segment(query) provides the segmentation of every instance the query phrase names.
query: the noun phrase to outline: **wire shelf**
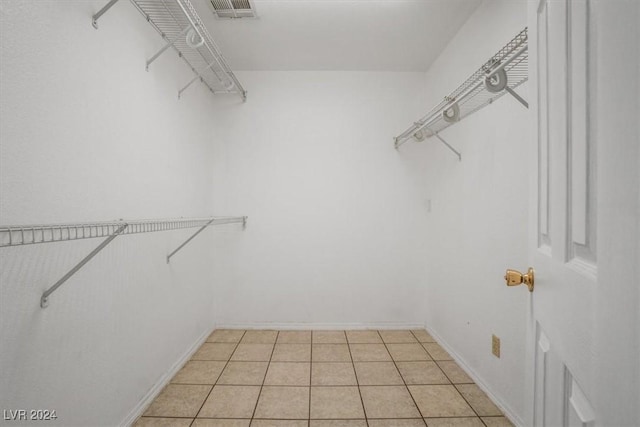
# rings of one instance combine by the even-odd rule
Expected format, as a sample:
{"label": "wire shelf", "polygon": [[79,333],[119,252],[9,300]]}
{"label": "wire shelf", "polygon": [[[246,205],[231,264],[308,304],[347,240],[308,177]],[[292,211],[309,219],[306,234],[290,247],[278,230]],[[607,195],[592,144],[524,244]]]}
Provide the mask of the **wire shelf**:
{"label": "wire shelf", "polygon": [[51,286],[44,291],[40,299],[40,308],[46,308],[49,303],[49,298],[52,294],[117,237],[121,235],[142,233],[199,227],[200,228],[178,247],[166,256],[166,262],[169,263],[172,257],[209,226],[236,223],[241,223],[246,228],[247,216],[242,217],[220,217],[125,221],[99,222],[90,223],[16,226],[0,226],[0,247],[7,247],[95,238],[101,237],[105,238],[101,243]]}
{"label": "wire shelf", "polygon": [[210,217],[208,218],[168,219],[101,222],[88,223],[10,226],[0,226],[0,247],[20,246],[25,245],[107,237],[112,235],[124,225],[127,226],[117,234],[123,235],[191,228],[234,223],[246,224],[247,217]]}
{"label": "wire shelf", "polygon": [[[415,123],[404,132],[395,138],[396,149],[412,137],[419,141],[434,136],[443,130],[498,99],[506,93],[510,93],[524,105],[528,107],[527,103],[520,97],[513,90],[528,80],[528,61],[527,28],[525,28],[455,90],[421,119]],[[499,86],[504,83],[504,87]]]}
{"label": "wire shelf", "polygon": [[[190,0],[130,0],[165,40],[173,42],[172,46],[189,66],[200,80],[214,93],[236,93],[246,100],[246,92],[229,67],[220,50],[201,20]],[[191,30],[196,31],[202,45],[197,47],[188,44],[186,31]]]}
{"label": "wire shelf", "polygon": [[[131,0],[132,4],[139,10],[146,19],[167,42],[163,48],[147,61],[147,67],[165,51],[171,46],[194,72],[196,76],[178,92],[178,96],[196,81],[200,80],[213,94],[226,93],[239,94],[246,101],[246,92],[228,65],[220,50],[201,20],[190,0]],[[97,30],[98,26],[98,19],[120,0],[110,0],[102,9],[92,16],[92,24]]]}

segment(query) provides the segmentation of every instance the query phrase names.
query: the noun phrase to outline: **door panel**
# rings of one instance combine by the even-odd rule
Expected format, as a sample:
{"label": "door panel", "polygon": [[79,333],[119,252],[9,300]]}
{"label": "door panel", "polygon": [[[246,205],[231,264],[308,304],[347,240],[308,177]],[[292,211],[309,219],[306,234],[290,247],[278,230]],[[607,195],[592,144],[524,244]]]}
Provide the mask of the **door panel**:
{"label": "door panel", "polygon": [[532,53],[530,61],[535,100],[532,104],[537,163],[531,210],[538,217],[532,223],[531,262],[536,271],[536,287],[531,296],[530,315],[531,332],[530,345],[534,355],[532,424],[542,426],[580,425],[594,421],[587,414],[592,406],[594,341],[593,337],[594,301],[597,272],[595,252],[596,200],[594,144],[589,127],[589,118],[594,102],[590,93],[589,0],[543,0],[532,4],[530,27],[533,33],[530,39]]}

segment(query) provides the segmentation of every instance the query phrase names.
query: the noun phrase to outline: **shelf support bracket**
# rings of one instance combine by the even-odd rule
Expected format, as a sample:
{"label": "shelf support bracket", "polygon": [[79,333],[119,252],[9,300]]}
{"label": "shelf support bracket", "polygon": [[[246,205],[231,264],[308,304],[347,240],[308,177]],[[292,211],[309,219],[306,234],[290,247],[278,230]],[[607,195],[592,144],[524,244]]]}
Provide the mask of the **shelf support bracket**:
{"label": "shelf support bracket", "polygon": [[105,13],[114,5],[119,1],[117,0],[110,0],[102,9],[92,16],[92,26],[96,29],[98,29],[98,24],[97,22],[100,17]]}
{"label": "shelf support bracket", "polygon": [[[186,245],[200,233],[209,226],[215,221],[215,218],[208,222],[199,229],[185,241],[177,248],[167,256],[166,260],[167,264],[170,262],[170,258],[180,250]],[[243,219],[243,224],[246,223],[246,219]]]}
{"label": "shelf support bracket", "polygon": [[52,286],[42,294],[40,304],[41,308],[46,308],[48,305],[48,300],[49,296],[78,271],[89,261],[95,256],[128,227],[126,223],[120,226],[96,248],[88,255],[84,258]]}
{"label": "shelf support bracket", "polygon": [[212,67],[216,62],[216,60],[214,60],[207,66],[203,69],[197,72],[196,76],[185,86],[181,89],[179,90],[178,95],[178,99],[180,99],[181,95],[191,84],[197,80],[202,78],[201,76],[203,72]]}
{"label": "shelf support bracket", "polygon": [[525,100],[518,94],[512,89],[508,86],[507,87],[506,85],[505,90],[517,100],[526,108],[528,109],[529,107],[529,105],[527,101]]}
{"label": "shelf support bracket", "polygon": [[450,150],[457,155],[457,156],[460,162],[461,160],[461,153],[454,148],[436,132],[435,132],[428,127],[424,127],[428,130],[441,142]]}
{"label": "shelf support bracket", "polygon": [[192,26],[187,26],[172,40],[170,41],[161,49],[154,55],[149,59],[146,62],[146,66],[145,68],[147,72],[149,69],[150,64],[153,62],[163,53],[170,47],[174,45],[176,41],[186,33],[191,27]]}

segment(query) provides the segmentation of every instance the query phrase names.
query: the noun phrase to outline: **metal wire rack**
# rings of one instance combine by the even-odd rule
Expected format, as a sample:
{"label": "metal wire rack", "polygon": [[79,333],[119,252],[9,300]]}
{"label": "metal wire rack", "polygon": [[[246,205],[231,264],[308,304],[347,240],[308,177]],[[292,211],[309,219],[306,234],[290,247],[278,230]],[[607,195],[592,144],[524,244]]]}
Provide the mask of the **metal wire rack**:
{"label": "metal wire rack", "polygon": [[201,227],[205,225],[216,225],[232,223],[246,223],[246,217],[211,217],[206,218],[171,219],[153,220],[120,221],[70,224],[28,225],[0,226],[0,247],[17,246],[94,238],[107,237],[111,235],[119,228],[126,224],[126,229],[119,233],[121,235],[173,230],[179,229]]}
{"label": "metal wire rack", "polygon": [[[218,46],[213,39],[197,13],[190,0],[131,0],[132,3],[167,42],[163,48],[146,61],[147,69],[163,52],[172,47],[192,70],[195,74],[192,80],[179,90],[178,94],[179,98],[185,90],[199,79],[213,94],[228,93],[238,94],[246,101],[246,92],[228,65]],[[97,20],[119,0],[112,0],[91,18],[93,26],[98,29]]]}
{"label": "metal wire rack", "polygon": [[192,218],[121,221],[85,223],[13,226],[0,226],[0,248],[44,243],[48,243],[105,237],[105,239],[90,253],[79,262],[60,279],[42,294],[40,306],[44,308],[48,306],[48,300],[49,296],[119,235],[145,233],[198,227],[200,228],[166,257],[167,264],[172,257],[207,227],[214,225],[241,223],[244,230],[247,220],[246,216],[238,217],[224,217]]}
{"label": "metal wire rack", "polygon": [[404,132],[395,138],[395,147],[398,148],[412,137],[419,141],[435,136],[461,158],[461,154],[448,144],[439,134],[443,130],[498,99],[506,93],[512,94],[522,105],[528,108],[528,103],[513,90],[528,80],[528,59],[527,28],[525,28],[483,65],[462,84],[421,119],[416,122]]}

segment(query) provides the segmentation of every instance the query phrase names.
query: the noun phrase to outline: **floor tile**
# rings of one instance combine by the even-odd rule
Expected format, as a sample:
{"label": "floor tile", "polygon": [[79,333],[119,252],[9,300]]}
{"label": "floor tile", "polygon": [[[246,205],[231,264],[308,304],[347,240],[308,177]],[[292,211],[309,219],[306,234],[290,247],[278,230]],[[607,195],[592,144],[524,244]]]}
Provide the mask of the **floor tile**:
{"label": "floor tile", "polygon": [[349,351],[349,347],[345,344],[313,344],[312,349],[312,362],[351,362],[351,356]]}
{"label": "floor tile", "polygon": [[448,379],[435,362],[429,361],[420,361],[418,362],[397,362],[396,364],[403,378],[407,385],[419,385],[442,384],[450,384]]}
{"label": "floor tile", "polygon": [[389,361],[392,360],[384,344],[351,344],[349,345],[354,363],[355,362]]}
{"label": "floor tile", "polygon": [[419,342],[436,342],[426,330],[422,329],[417,329],[419,330],[413,330],[411,331]]}
{"label": "floor tile", "polygon": [[311,343],[311,331],[279,331],[277,339],[277,343],[296,344],[300,344]]}
{"label": "floor tile", "polygon": [[308,419],[309,413],[309,387],[283,387],[263,386],[255,413],[255,418],[282,419]]}
{"label": "floor tile", "polygon": [[482,419],[486,425],[488,427],[513,427],[514,425],[510,420],[505,417],[482,417]]}
{"label": "floor tile", "polygon": [[247,330],[242,338],[241,343],[250,344],[274,344],[278,335],[278,331],[268,330]]}
{"label": "floor tile", "polygon": [[216,329],[136,422],[133,427],[249,427],[373,427],[448,427],[513,427],[488,397],[425,330],[341,331],[273,331]]}
{"label": "floor tile", "polygon": [[215,385],[202,408],[198,414],[198,418],[251,418],[260,392],[261,386],[231,386]]}
{"label": "floor tile", "polygon": [[405,385],[393,362],[358,362],[354,364],[359,386],[388,385]]}
{"label": "floor tile", "polygon": [[455,361],[438,361],[437,363],[447,376],[452,383],[456,384],[471,383],[475,382],[459,367]]}
{"label": "floor tile", "polygon": [[295,362],[271,362],[269,366],[264,384],[267,385],[294,386],[310,386],[310,376],[311,364],[309,363]]}
{"label": "floor tile", "polygon": [[205,361],[193,360],[187,362],[179,372],[172,378],[171,383],[194,384],[215,384],[227,362],[221,361]]}
{"label": "floor tile", "polygon": [[311,344],[276,344],[271,361],[288,362],[311,362]]}
{"label": "floor tile", "polygon": [[175,417],[195,417],[202,404],[211,390],[211,386],[207,385],[193,385],[169,384],[156,398],[145,412],[144,416]]}
{"label": "floor tile", "polygon": [[352,362],[344,362],[318,363],[314,362],[312,365],[312,385],[319,386],[357,385],[356,378]]}
{"label": "floor tile", "polygon": [[205,360],[226,361],[230,358],[236,347],[236,344],[228,343],[204,343],[196,352],[192,357],[191,360]]}
{"label": "floor tile", "polygon": [[254,419],[251,423],[251,427],[308,427],[308,420],[272,420],[258,419]]}
{"label": "floor tile", "polygon": [[191,427],[249,427],[250,423],[250,419],[211,419],[201,418],[199,419],[195,419]]}
{"label": "floor tile", "polygon": [[422,343],[422,344],[429,354],[433,360],[452,360],[451,356],[437,343]]}
{"label": "floor tile", "polygon": [[142,417],[137,420],[132,427],[190,427],[192,420],[191,418],[169,418],[147,417]]}
{"label": "floor tile", "polygon": [[367,417],[368,418],[387,418],[391,419],[398,418],[415,418],[421,416],[410,394],[405,386],[366,386],[360,388],[361,393]]}
{"label": "floor tile", "polygon": [[364,413],[358,387],[311,387],[311,419],[364,419]]}
{"label": "floor tile", "polygon": [[368,420],[369,427],[425,427],[425,422],[421,419],[393,419],[383,420],[377,419],[379,420]]}
{"label": "floor tile", "polygon": [[244,330],[223,329],[219,329],[212,332],[212,334],[208,337],[207,342],[222,343],[238,343],[241,339],[245,332]]}
{"label": "floor tile", "polygon": [[458,392],[452,385],[412,385],[408,387],[421,412],[424,417],[452,417],[475,416],[475,413]]}
{"label": "floor tile", "polygon": [[315,344],[347,344],[345,331],[312,331],[312,342]]}
{"label": "floor tile", "polygon": [[396,361],[420,361],[431,360],[431,359],[425,350],[420,344],[416,343],[409,343],[407,344],[401,343],[399,344],[387,344],[387,348],[392,357]]}
{"label": "floor tile", "polygon": [[346,331],[347,339],[349,343],[357,344],[370,343],[382,343],[382,340],[377,331],[373,330],[357,330],[353,331]]}
{"label": "floor tile", "polygon": [[359,420],[349,420],[344,419],[340,420],[310,420],[310,427],[367,427],[367,423],[365,419]]}
{"label": "floor tile", "polygon": [[240,343],[237,347],[231,359],[233,361],[269,361],[274,347],[272,344],[246,344]]}
{"label": "floor tile", "polygon": [[479,417],[463,417],[461,418],[425,418],[428,427],[485,427]]}
{"label": "floor tile", "polygon": [[503,415],[500,410],[476,384],[460,384],[455,386],[479,416],[499,416]]}
{"label": "floor tile", "polygon": [[385,343],[416,343],[418,342],[414,335],[408,330],[380,330],[379,333]]}
{"label": "floor tile", "polygon": [[238,362],[230,361],[227,365],[219,379],[217,384],[224,385],[262,385],[269,362]]}

